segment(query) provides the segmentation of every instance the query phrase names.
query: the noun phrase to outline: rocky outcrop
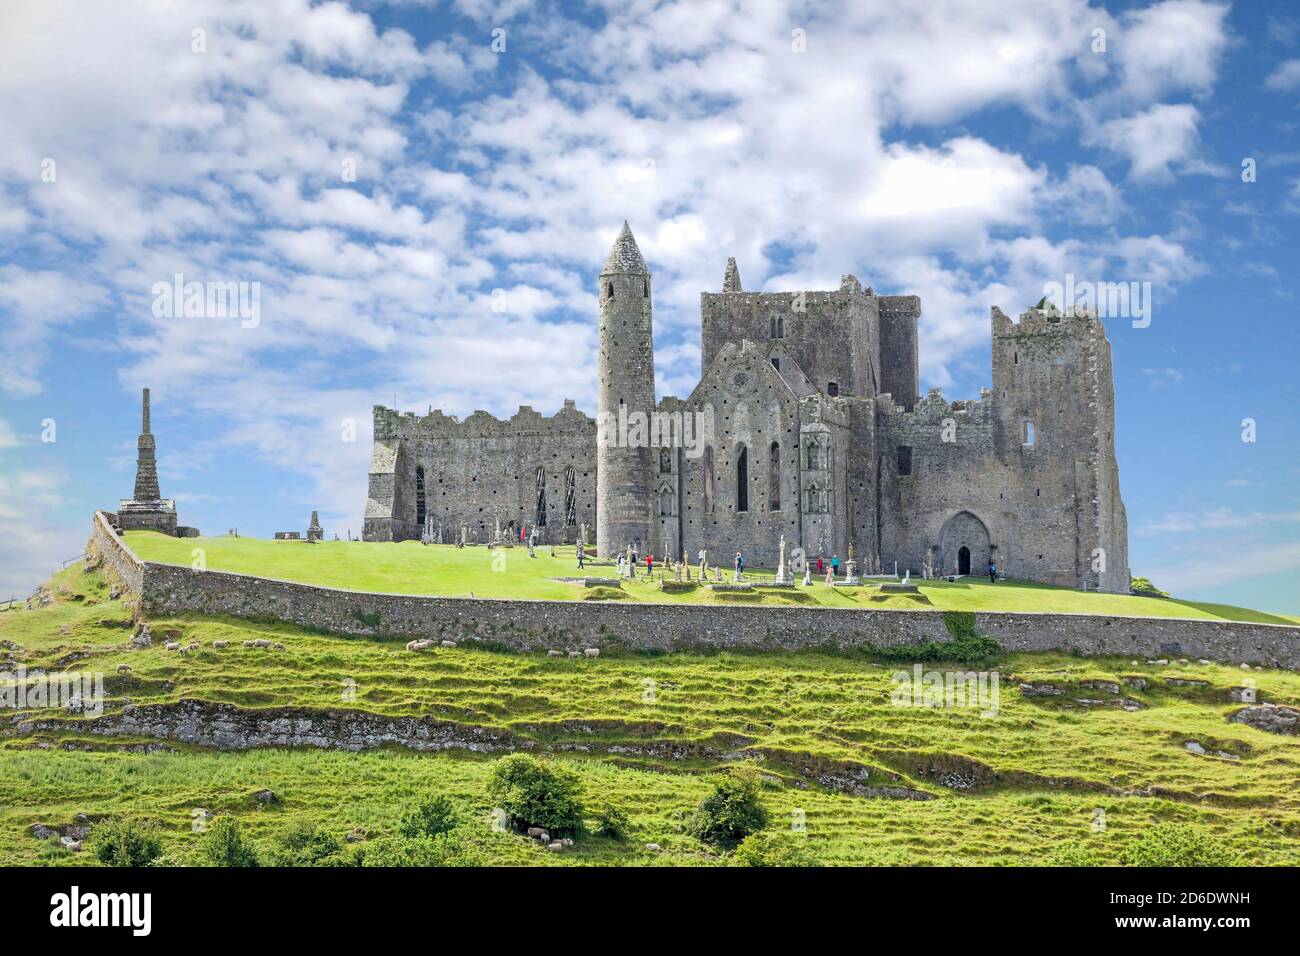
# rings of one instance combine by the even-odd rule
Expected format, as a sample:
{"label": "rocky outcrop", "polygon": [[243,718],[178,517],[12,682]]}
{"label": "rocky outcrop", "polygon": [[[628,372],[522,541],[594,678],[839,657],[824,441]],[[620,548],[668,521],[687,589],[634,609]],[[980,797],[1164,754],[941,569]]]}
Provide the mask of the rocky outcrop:
{"label": "rocky outcrop", "polygon": [[1244,708],[1228,717],[1231,722],[1245,724],[1270,733],[1293,735],[1300,734],[1300,709],[1268,703],[1262,703]]}
{"label": "rocky outcrop", "polygon": [[480,752],[500,752],[534,747],[532,741],[520,740],[505,730],[467,725],[425,717],[393,717],[356,711],[301,708],[244,709],[228,704],[185,700],[172,704],[127,706],[119,713],[88,720],[22,718],[15,721],[17,732],[59,731],[101,736],[143,737],[175,741],[222,750],[242,750],[260,747],[311,747],[357,751],[395,744],[419,751],[459,749]]}

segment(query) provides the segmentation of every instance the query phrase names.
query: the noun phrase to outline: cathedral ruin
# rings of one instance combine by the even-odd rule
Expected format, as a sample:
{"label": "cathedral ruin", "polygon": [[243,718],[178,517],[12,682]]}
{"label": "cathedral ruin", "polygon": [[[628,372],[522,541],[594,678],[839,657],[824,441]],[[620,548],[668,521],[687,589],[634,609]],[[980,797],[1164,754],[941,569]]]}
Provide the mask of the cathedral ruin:
{"label": "cathedral ruin", "polygon": [[775,566],[780,537],[810,557],[853,554],[863,569],[984,575],[992,559],[1005,577],[1110,591],[1128,592],[1127,523],[1114,448],[1114,396],[1109,342],[1094,311],[1061,312],[1045,300],[1015,320],[992,308],[992,384],[975,400],[947,402],[936,389],[919,397],[917,295],[880,296],[849,274],[831,291],[745,292],[734,258],[727,262],[721,291],[701,293],[701,379],[688,397],[655,399],[651,274],[625,222],[599,275],[598,408],[594,419],[570,402],[549,418],[525,406],[506,421],[479,410],[461,420],[434,410],[422,417],[377,405],[363,538],[373,541],[412,540],[434,526],[451,541],[465,527],[480,541],[502,529],[538,528],[548,541],[575,541],[581,525],[593,530],[598,555],[607,558],[633,544],[643,553],[693,559],[702,547],[724,565],[739,550],[749,566]]}

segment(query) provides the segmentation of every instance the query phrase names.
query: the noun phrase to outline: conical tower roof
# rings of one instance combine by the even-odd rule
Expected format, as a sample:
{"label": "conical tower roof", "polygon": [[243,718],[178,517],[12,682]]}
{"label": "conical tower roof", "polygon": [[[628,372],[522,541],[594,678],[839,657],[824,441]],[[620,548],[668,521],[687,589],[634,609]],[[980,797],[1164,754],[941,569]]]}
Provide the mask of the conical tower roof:
{"label": "conical tower roof", "polygon": [[628,224],[625,219],[621,230],[612,246],[601,274],[649,274],[646,265]]}

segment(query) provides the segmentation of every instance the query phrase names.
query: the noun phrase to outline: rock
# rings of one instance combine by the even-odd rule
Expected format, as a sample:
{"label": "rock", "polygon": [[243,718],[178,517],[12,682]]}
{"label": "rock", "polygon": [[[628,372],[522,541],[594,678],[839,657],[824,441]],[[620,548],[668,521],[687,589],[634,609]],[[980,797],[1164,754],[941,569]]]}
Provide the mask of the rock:
{"label": "rock", "polygon": [[1169,663],[1168,659],[1159,659],[1152,661],[1147,662],[1149,663],[1153,663],[1157,665],[1167,666]]}
{"label": "rock", "polygon": [[213,640],[211,645],[215,648],[222,649],[229,647],[229,640]]}
{"label": "rock", "polygon": [[552,649],[547,651],[547,656],[550,658],[559,658],[564,656],[564,652],[559,650]]}
{"label": "rock", "polygon": [[58,830],[45,824],[38,823],[31,826],[31,834],[34,838],[44,840],[52,837],[58,835]]}
{"label": "rock", "polygon": [[1191,752],[1202,755],[1207,753],[1204,747],[1197,741],[1189,741],[1185,743],[1185,748]]}
{"label": "rock", "polygon": [[660,845],[652,842],[645,844],[645,850],[652,852],[659,852],[661,849]]}
{"label": "rock", "polygon": [[1140,690],[1144,690],[1148,688],[1149,684],[1146,678],[1135,676],[1129,676],[1124,678],[1125,683],[1131,687]]}
{"label": "rock", "polygon": [[546,848],[550,851],[555,852],[561,851],[564,847],[562,842],[555,841],[548,844]]}
{"label": "rock", "polygon": [[1268,703],[1261,703],[1246,707],[1229,717],[1230,722],[1245,724],[1270,733],[1294,735],[1300,732],[1300,709]]}
{"label": "rock", "polygon": [[1098,680],[1092,680],[1090,681],[1083,681],[1080,686],[1109,693],[1118,695],[1120,692],[1120,685],[1114,682]]}
{"label": "rock", "polygon": [[1173,686],[1188,687],[1201,687],[1208,686],[1208,680],[1190,679],[1173,678],[1165,678],[1166,683]]}
{"label": "rock", "polygon": [[264,789],[254,793],[253,797],[256,801],[262,804],[270,804],[280,802],[278,797],[271,789]]}
{"label": "rock", "polygon": [[449,640],[444,640],[440,642],[440,646],[444,648],[453,648],[457,647],[456,642]]}
{"label": "rock", "polygon": [[356,827],[345,836],[345,842],[352,843],[362,842],[368,839],[368,831],[361,827]]}
{"label": "rock", "polygon": [[1237,703],[1257,703],[1257,688],[1253,687],[1238,686],[1229,689],[1230,700]]}
{"label": "rock", "polygon": [[152,643],[152,637],[148,625],[141,622],[137,627],[136,633],[132,637],[130,642],[131,646],[138,648],[150,647]]}
{"label": "rock", "polygon": [[589,658],[595,658],[599,656],[600,652],[600,648],[588,648],[583,651],[584,655]]}
{"label": "rock", "polygon": [[1052,685],[1048,684],[1041,684],[1037,685],[1025,683],[1019,685],[1019,692],[1025,697],[1052,696],[1058,696],[1063,694],[1063,690]]}
{"label": "rock", "polygon": [[116,669],[117,673],[122,674],[130,673],[132,668],[128,665],[123,663],[118,665]]}

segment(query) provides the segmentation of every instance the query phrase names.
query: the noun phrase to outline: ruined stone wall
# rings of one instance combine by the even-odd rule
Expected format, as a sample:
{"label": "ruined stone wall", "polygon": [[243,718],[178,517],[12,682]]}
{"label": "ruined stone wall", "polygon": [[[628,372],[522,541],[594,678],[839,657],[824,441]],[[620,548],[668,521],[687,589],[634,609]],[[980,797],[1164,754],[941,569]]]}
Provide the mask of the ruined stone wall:
{"label": "ruined stone wall", "polygon": [[[522,651],[596,646],[670,650],[889,646],[950,639],[941,611],[847,610],[820,608],[703,606],[618,602],[568,602],[441,598],[354,592],[149,562],[145,566],[140,606],[145,614],[164,615],[192,612],[281,621],[356,637],[432,638],[482,642]],[[1300,666],[1300,627],[1175,619],[1144,619],[1058,614],[977,613],[974,629],[1013,651],[1059,651],[1146,657],[1180,656],[1293,668]]]}
{"label": "ruined stone wall", "polygon": [[919,397],[919,359],[918,326],[921,310],[920,297],[913,295],[879,297],[879,340],[880,392],[890,394],[895,403],[910,411]]}
{"label": "ruined stone wall", "polygon": [[835,382],[841,395],[874,396],[880,383],[877,363],[879,326],[878,301],[873,292],[862,289],[856,279],[848,275],[840,290],[768,293],[701,293],[701,368],[708,368],[725,344],[739,345],[744,340],[764,344],[772,342],[772,318],[781,317],[784,334],[780,341],[818,389],[827,392],[828,383]]}
{"label": "ruined stone wall", "polygon": [[[510,420],[500,420],[481,410],[461,421],[436,411],[422,418],[375,407],[375,446],[364,536],[365,540],[404,540],[418,538],[422,530],[417,520],[417,468],[423,469],[425,510],[443,530],[444,541],[450,543],[458,536],[462,523],[468,526],[471,540],[489,541],[497,518],[504,530],[511,522],[531,529],[537,522],[537,469],[544,469],[546,497],[545,541],[574,541],[579,524],[594,528],[596,483],[595,422],[567,400],[562,410],[548,419],[525,405]],[[566,483],[571,470],[576,501],[576,519],[566,527]]]}
{"label": "ruined stone wall", "polygon": [[137,594],[142,593],[144,576],[144,564],[117,534],[106,513],[96,510],[92,520],[91,546],[102,556],[106,564],[128,589]]}
{"label": "ruined stone wall", "polygon": [[[701,546],[708,549],[710,564],[730,570],[738,550],[749,566],[776,567],[780,536],[785,535],[788,553],[810,537],[800,505],[805,492],[800,453],[802,410],[794,392],[771,366],[765,350],[749,342],[742,347],[729,343],[719,352],[685,406],[701,415],[706,407],[713,408],[714,440],[711,444],[714,479],[714,510],[706,511],[706,479],[709,457],[707,452],[695,457],[681,455],[681,541],[693,563]],[[834,428],[839,456],[828,456],[843,465],[847,447],[847,422],[842,414],[826,426],[827,435]],[[742,446],[747,454],[748,509],[739,510],[738,459]],[[773,442],[778,446],[779,493],[774,501],[771,492],[771,455]],[[804,401],[821,404],[815,396]]]}

